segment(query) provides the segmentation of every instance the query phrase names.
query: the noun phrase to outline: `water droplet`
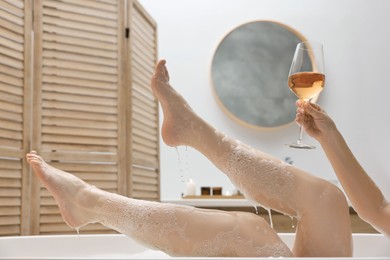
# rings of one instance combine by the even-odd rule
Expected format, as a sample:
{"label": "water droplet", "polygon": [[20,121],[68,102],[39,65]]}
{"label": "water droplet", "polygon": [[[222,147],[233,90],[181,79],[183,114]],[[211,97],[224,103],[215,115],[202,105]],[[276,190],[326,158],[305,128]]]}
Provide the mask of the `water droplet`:
{"label": "water droplet", "polygon": [[183,171],[182,162],[180,154],[178,147],[174,147],[176,151],[177,154],[179,167],[180,180],[183,184],[185,181],[185,177],[184,179]]}
{"label": "water droplet", "polygon": [[271,228],[273,228],[273,223],[271,209],[267,209],[269,217],[270,223]]}
{"label": "water droplet", "polygon": [[291,218],[292,223],[292,227],[294,230],[295,226],[294,221],[294,217],[293,216],[289,217]]}

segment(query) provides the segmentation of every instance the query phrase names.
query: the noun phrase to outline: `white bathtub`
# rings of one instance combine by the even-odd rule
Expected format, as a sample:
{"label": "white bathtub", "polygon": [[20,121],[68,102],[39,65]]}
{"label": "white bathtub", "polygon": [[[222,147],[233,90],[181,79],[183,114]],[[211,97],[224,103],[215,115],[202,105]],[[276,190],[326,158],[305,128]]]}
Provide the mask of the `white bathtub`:
{"label": "white bathtub", "polygon": [[[99,259],[146,259],[171,258],[163,252],[149,249],[141,245],[125,235],[70,235],[36,236],[26,236],[0,237],[0,259]],[[353,234],[354,246],[354,259],[390,259],[390,239],[380,234]],[[285,233],[280,234],[284,241],[291,247],[295,234]],[[177,257],[174,259],[202,259],[200,258],[183,258]],[[331,258],[334,259],[343,259],[341,258]]]}

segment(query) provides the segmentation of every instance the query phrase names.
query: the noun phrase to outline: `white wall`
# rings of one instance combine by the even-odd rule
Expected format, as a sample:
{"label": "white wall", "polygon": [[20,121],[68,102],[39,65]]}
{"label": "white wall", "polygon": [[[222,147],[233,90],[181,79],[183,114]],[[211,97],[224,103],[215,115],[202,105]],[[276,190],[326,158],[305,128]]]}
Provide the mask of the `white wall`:
{"label": "white wall", "polygon": [[[283,145],[297,138],[298,127],[293,123],[281,129],[270,131],[262,131],[246,128],[236,123],[223,113],[213,97],[210,79],[210,65],[213,54],[218,44],[229,31],[244,23],[257,20],[272,20],[282,22],[300,32],[308,39],[322,42],[324,46],[327,80],[326,86],[318,101],[334,119],[358,159],[386,196],[390,200],[390,170],[386,167],[390,152],[390,139],[388,135],[390,126],[390,86],[387,81],[390,70],[390,31],[388,27],[390,23],[390,1],[385,0],[216,0],[139,0],[158,24],[159,40],[159,57],[166,59],[171,78],[171,84],[182,94],[197,113],[207,121],[227,134],[244,142],[280,158],[291,157],[295,165],[326,179],[337,179],[321,148],[307,151],[288,148]],[[198,186],[222,186],[226,190],[234,188],[229,180],[202,155],[192,148],[178,147],[180,160],[177,151],[161,142],[161,200],[178,199],[185,188],[183,181],[193,177]],[[306,140],[316,144],[315,140],[305,136]]]}

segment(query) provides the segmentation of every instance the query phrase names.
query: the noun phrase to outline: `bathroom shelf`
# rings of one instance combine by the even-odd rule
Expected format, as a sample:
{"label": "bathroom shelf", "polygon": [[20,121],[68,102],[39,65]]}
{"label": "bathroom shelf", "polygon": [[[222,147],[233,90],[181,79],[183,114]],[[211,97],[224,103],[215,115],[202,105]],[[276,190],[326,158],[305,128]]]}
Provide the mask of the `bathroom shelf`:
{"label": "bathroom shelf", "polygon": [[225,195],[193,195],[189,196],[184,196],[181,198],[186,199],[244,199],[244,196],[240,195],[233,195],[229,196]]}

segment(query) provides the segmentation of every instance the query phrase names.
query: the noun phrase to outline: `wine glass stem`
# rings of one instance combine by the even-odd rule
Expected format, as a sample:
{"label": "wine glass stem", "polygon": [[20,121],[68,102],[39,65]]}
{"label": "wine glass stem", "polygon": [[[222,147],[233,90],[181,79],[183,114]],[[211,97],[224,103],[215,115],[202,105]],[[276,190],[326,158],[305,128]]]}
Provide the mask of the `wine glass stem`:
{"label": "wine glass stem", "polygon": [[301,144],[303,139],[303,128],[301,124],[299,128],[299,133],[298,144]]}

